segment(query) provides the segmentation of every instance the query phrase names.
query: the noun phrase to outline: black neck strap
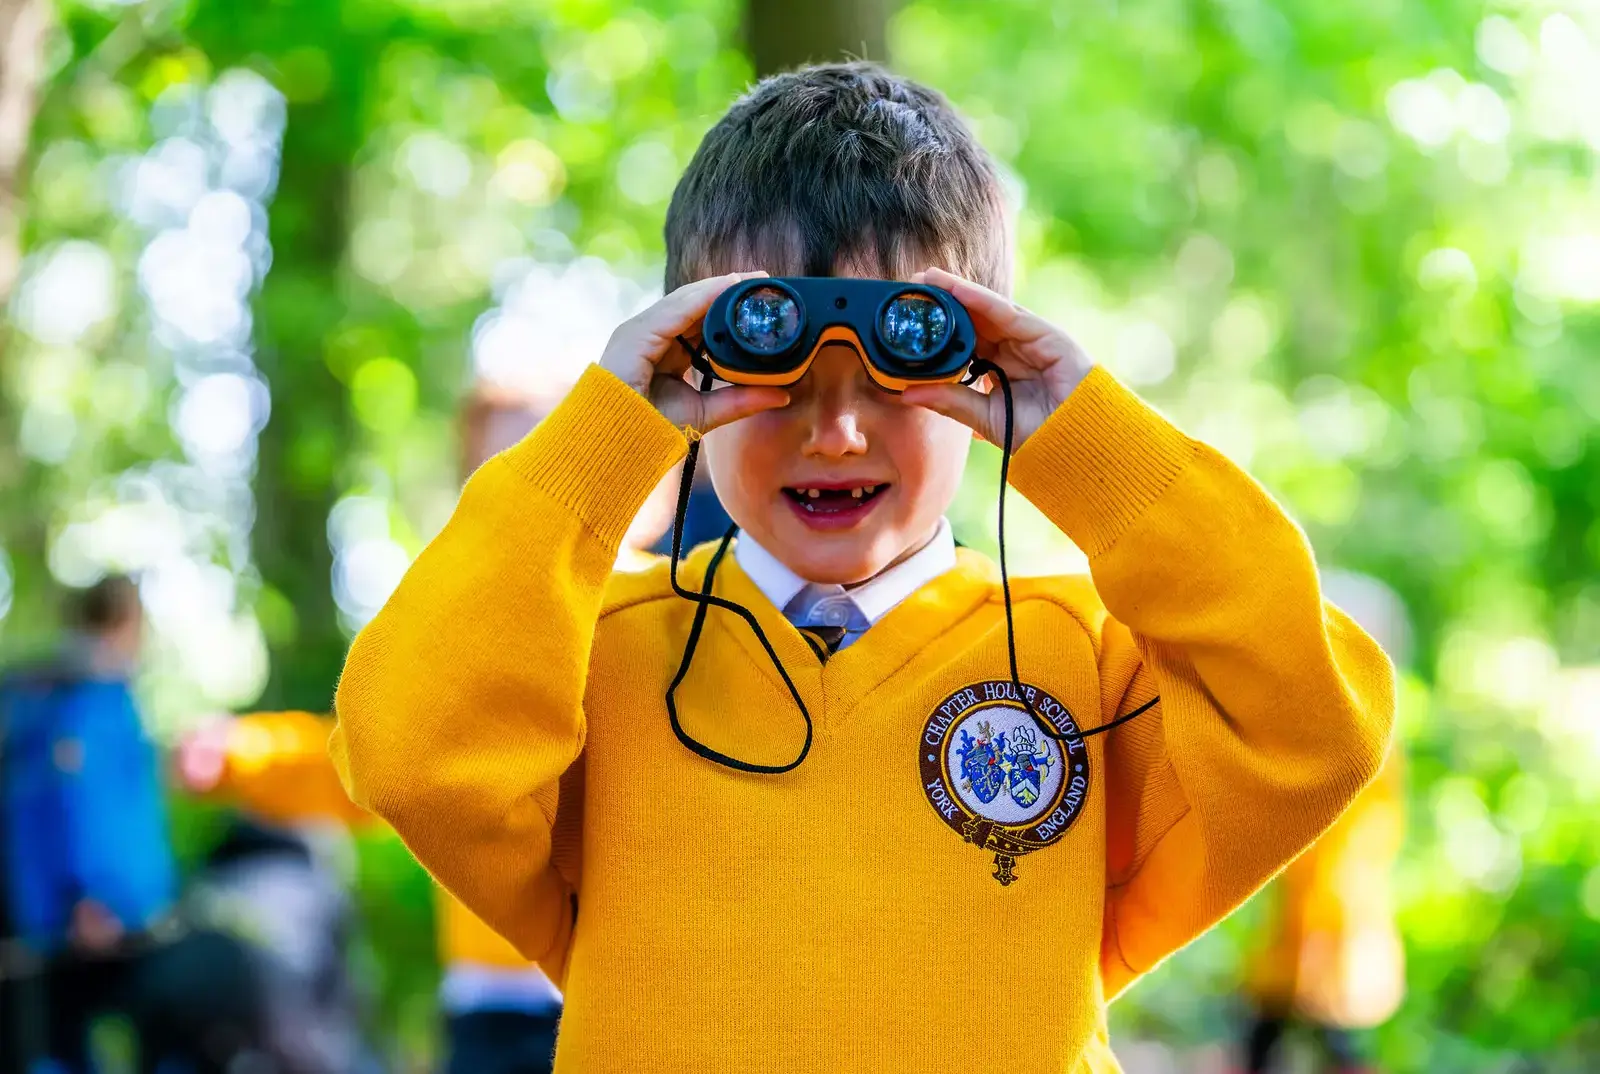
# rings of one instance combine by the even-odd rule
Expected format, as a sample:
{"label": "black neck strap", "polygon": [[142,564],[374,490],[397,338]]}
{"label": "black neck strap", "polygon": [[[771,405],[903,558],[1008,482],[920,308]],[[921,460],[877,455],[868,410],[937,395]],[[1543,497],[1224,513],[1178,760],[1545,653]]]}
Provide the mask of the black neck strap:
{"label": "black neck strap", "polygon": [[[678,596],[696,603],[697,607],[679,667],[666,692],[665,701],[672,730],[680,742],[692,752],[715,763],[740,771],[758,774],[781,774],[794,770],[804,761],[812,745],[814,732],[813,721],[801,695],[754,615],[742,606],[712,594],[715,575],[737,531],[737,525],[730,525],[708,563],[700,591],[695,593],[683,588],[678,579],[683,532],[700,444],[699,438],[692,438],[681,478],[674,521],[670,574],[671,587]],[[677,709],[675,692],[687,675],[703,629],[708,609],[713,606],[733,612],[741,617],[755,634],[805,720],[805,737],[799,753],[792,761],[781,765],[764,765],[745,762],[716,750],[695,739],[684,730]],[[700,388],[701,392],[708,391],[712,379],[710,373],[703,373]]]}
{"label": "black neck strap", "polygon": [[[669,573],[674,594],[697,605],[679,667],[666,692],[665,701],[673,733],[688,750],[712,762],[737,771],[758,774],[782,774],[796,769],[808,756],[814,737],[814,723],[801,695],[753,613],[737,603],[713,595],[715,576],[737,532],[737,525],[728,527],[708,563],[699,593],[683,588],[678,579],[683,533],[700,445],[699,437],[692,435],[678,490]],[[710,606],[740,615],[758,639],[805,720],[805,739],[794,760],[780,765],[761,765],[740,760],[699,742],[683,728],[676,704],[676,692],[690,669]],[[1005,413],[997,517],[998,551],[1005,613],[1010,677],[1018,699],[1042,733],[1058,743],[1104,734],[1154,707],[1161,700],[1157,696],[1124,715],[1095,728],[1062,735],[1038,716],[1020,680],[1016,653],[1014,619],[1006,555],[1005,504],[1014,435],[1014,400],[1008,376],[997,364],[979,358],[972,363],[965,384],[986,374],[993,376],[1002,393]],[[713,379],[698,350],[680,335],[677,340],[690,354],[696,368],[702,372],[699,391],[709,391]]]}

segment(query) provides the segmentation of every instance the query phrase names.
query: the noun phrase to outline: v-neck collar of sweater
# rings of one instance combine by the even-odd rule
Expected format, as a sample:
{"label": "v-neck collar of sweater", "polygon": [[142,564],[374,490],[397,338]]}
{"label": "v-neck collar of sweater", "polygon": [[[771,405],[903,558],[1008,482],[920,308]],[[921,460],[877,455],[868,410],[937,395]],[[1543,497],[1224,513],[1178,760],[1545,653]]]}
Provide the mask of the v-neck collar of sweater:
{"label": "v-neck collar of sweater", "polygon": [[[754,616],[810,707],[819,700],[821,712],[855,704],[990,598],[998,581],[998,571],[987,557],[964,548],[957,550],[956,566],[924,584],[889,611],[855,643],[831,656],[824,665],[803,636],[729,555],[718,568],[714,592],[747,608]],[[735,615],[712,612],[707,628],[732,635],[757,667],[777,682],[782,681],[753,631]],[[691,559],[691,578],[703,579],[711,548],[704,546]]]}
{"label": "v-neck collar of sweater", "polygon": [[[851,587],[833,587],[847,596],[870,624],[875,624],[903,600],[924,585],[954,567],[957,561],[956,546],[948,519],[941,518],[932,537],[911,555],[864,582]],[[733,557],[747,577],[765,594],[774,606],[788,613],[792,600],[810,584],[742,530],[733,548]]]}

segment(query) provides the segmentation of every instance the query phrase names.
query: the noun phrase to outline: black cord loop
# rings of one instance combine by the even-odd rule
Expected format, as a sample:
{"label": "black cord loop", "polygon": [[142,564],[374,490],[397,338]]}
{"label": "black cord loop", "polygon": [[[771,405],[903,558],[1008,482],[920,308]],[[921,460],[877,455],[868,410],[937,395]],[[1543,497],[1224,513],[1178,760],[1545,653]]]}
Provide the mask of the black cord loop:
{"label": "black cord loop", "polygon": [[[1063,734],[1055,730],[1038,715],[1020,680],[1016,651],[1013,609],[1006,555],[1005,526],[1006,493],[1009,486],[1009,464],[1013,452],[1015,405],[1009,378],[999,364],[978,357],[972,363],[965,383],[969,383],[986,374],[993,376],[1001,390],[1004,406],[1003,440],[1000,466],[997,517],[998,556],[1005,613],[1010,677],[1017,698],[1041,732],[1056,742],[1068,742],[1105,733],[1154,707],[1160,700],[1159,695],[1131,712],[1095,728]],[[1076,727],[1076,719],[1063,702],[1061,706]]]}
{"label": "black cord loop", "polygon": [[[808,755],[814,739],[814,722],[800,693],[754,615],[747,608],[712,594],[715,576],[738,529],[730,524],[709,561],[699,593],[683,588],[678,578],[684,527],[700,445],[699,437],[691,437],[678,492],[669,569],[670,584],[676,595],[697,605],[680,664],[664,698],[673,732],[683,746],[699,756],[729,769],[756,774],[783,774],[798,768]],[[807,730],[799,754],[787,764],[767,765],[748,763],[716,750],[694,739],[682,726],[676,703],[676,691],[688,674],[710,606],[737,613],[753,631],[801,713]],[[1068,742],[1105,733],[1154,708],[1161,700],[1158,695],[1124,715],[1098,727],[1069,734],[1059,733],[1039,716],[1020,681],[1015,642],[1014,617],[1006,555],[1005,528],[1005,503],[1014,438],[1014,399],[1008,376],[996,363],[975,358],[963,383],[970,384],[985,374],[994,376],[1002,394],[1005,412],[1000,473],[997,530],[1010,677],[1018,699],[1041,732],[1056,742]],[[700,351],[679,334],[677,341],[690,354],[691,366],[702,373],[698,391],[707,393],[714,378]],[[1069,719],[1076,720],[1063,704]]]}
{"label": "black cord loop", "polygon": [[[730,525],[708,563],[700,593],[690,592],[679,583],[678,574],[687,509],[700,445],[699,438],[690,442],[681,478],[674,523],[669,575],[671,586],[676,595],[696,603],[697,608],[679,668],[664,697],[672,730],[680,742],[692,752],[715,763],[740,771],[758,774],[781,774],[794,770],[806,759],[815,735],[813,721],[801,695],[754,615],[743,606],[711,594],[715,575],[737,531],[737,525]],[[716,750],[694,739],[682,726],[676,704],[676,690],[687,675],[702,632],[708,609],[713,606],[736,613],[749,625],[771,661],[800,711],[805,723],[805,738],[798,755],[785,765],[764,765],[745,762]],[[712,378],[708,371],[702,374],[699,390],[703,393],[709,389]],[[680,335],[677,341],[693,354],[693,349]]]}

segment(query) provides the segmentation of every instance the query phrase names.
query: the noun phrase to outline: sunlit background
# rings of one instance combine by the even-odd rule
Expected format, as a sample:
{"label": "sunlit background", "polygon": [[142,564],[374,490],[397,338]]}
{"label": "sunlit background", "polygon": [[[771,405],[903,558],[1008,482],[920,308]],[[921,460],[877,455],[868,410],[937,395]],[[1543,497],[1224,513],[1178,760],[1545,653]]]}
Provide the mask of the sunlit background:
{"label": "sunlit background", "polygon": [[[1117,2],[928,1],[890,5],[880,46],[894,66],[947,92],[1003,165],[1018,211],[1019,298],[1075,333],[1102,363],[1263,480],[1308,530],[1324,563],[1380,587],[1408,626],[1400,719],[1410,765],[1409,828],[1398,884],[1409,971],[1406,1005],[1376,1036],[1388,1070],[1472,1072],[1600,1070],[1600,313],[1600,7],[1593,0],[1304,3],[1294,0],[1125,0]],[[412,0],[0,3],[0,300],[0,641],[9,655],[36,649],[57,625],[53,587],[135,572],[154,630],[141,692],[153,730],[167,742],[218,708],[326,707],[347,640],[379,607],[455,501],[454,405],[471,381],[571,382],[618,322],[660,293],[664,205],[700,134],[757,72],[737,0]],[[1139,986],[1114,1012],[1130,1071],[1219,1071],[1253,907]],[[372,835],[358,860],[376,1024],[396,1057],[420,1063],[433,1049],[427,883],[395,842]],[[1083,568],[1084,559],[1019,498],[1010,532],[1013,561],[1035,571]],[[979,453],[952,517],[964,542],[993,549],[996,458]],[[204,841],[204,811],[190,812],[185,838]]]}

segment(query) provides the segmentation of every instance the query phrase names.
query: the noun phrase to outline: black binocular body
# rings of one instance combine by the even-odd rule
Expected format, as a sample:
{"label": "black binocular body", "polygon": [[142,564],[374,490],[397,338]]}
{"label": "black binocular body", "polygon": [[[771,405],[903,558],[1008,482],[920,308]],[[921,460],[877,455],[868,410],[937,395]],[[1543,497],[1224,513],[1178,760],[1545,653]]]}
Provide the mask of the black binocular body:
{"label": "black binocular body", "polygon": [[789,386],[801,379],[822,347],[836,343],[850,345],[860,355],[869,376],[882,389],[896,393],[916,384],[947,383],[961,381],[973,359],[977,337],[969,315],[948,291],[923,284],[844,277],[751,278],[725,290],[708,309],[703,330],[704,366],[718,378],[734,384]]}

